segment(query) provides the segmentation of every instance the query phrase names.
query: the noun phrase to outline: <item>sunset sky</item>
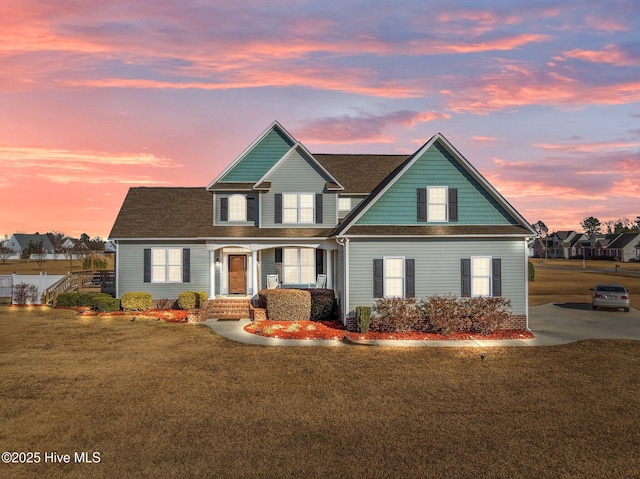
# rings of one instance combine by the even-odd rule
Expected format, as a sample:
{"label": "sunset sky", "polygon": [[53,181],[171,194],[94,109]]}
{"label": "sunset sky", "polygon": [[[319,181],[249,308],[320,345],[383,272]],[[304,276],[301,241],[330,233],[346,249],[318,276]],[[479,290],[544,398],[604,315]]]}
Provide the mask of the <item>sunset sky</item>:
{"label": "sunset sky", "polygon": [[579,229],[582,218],[595,215],[601,222],[640,215],[640,3],[636,0],[401,1],[205,0],[1,0],[0,17],[0,235],[58,230],[72,236],[107,237],[129,186],[205,186],[273,121],[277,120],[313,153],[411,153],[439,131],[531,222],[544,221],[550,230]]}

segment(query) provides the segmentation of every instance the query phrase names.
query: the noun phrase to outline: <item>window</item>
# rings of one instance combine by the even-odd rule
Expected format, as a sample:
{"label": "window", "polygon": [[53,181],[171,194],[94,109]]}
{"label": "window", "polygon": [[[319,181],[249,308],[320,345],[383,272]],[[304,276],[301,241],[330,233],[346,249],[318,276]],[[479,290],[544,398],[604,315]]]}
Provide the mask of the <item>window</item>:
{"label": "window", "polygon": [[484,296],[491,296],[491,281],[492,277],[491,272],[491,257],[471,257],[471,297]]}
{"label": "window", "polygon": [[350,211],[351,209],[351,198],[347,197],[346,198],[342,197],[340,199],[339,197],[339,202],[338,207],[339,211]]}
{"label": "window", "polygon": [[312,248],[283,248],[283,282],[286,284],[302,284],[315,283],[315,250]]}
{"label": "window", "polygon": [[428,199],[428,210],[427,217],[429,222],[444,222],[448,221],[447,215],[448,195],[448,187],[427,187]]}
{"label": "window", "polygon": [[282,193],[283,223],[314,223],[314,193]]}
{"label": "window", "polygon": [[399,297],[404,297],[404,258],[384,258],[384,298]]}
{"label": "window", "polygon": [[182,282],[182,264],[183,252],[182,248],[153,248],[151,256],[151,270],[152,274],[151,278],[152,282]]}
{"label": "window", "polygon": [[237,194],[229,197],[229,206],[228,221],[246,221],[246,211],[247,207],[246,196]]}

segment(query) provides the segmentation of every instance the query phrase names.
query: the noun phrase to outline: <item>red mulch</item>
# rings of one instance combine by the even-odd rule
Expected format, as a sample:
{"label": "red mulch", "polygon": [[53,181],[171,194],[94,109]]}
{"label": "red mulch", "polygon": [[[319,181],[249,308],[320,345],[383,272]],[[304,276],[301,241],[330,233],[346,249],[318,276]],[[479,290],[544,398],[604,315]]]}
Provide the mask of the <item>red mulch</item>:
{"label": "red mulch", "polygon": [[[267,337],[276,337],[284,339],[341,339],[346,338],[350,340],[362,339],[375,340],[397,339],[402,340],[470,340],[530,339],[534,337],[533,333],[523,330],[499,330],[489,335],[483,335],[476,333],[453,333],[445,336],[440,334],[417,332],[398,333],[378,332],[368,332],[365,336],[359,333],[345,331],[341,322],[337,321],[262,321],[249,324],[244,328],[247,332]],[[296,323],[299,327],[293,326]]]}

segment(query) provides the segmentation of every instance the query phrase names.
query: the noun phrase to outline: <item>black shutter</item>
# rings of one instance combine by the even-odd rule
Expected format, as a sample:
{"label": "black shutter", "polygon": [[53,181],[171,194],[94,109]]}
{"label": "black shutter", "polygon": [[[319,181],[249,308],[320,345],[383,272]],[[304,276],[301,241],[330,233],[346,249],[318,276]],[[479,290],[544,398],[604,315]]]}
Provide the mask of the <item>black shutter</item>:
{"label": "black shutter", "polygon": [[461,259],[461,297],[471,297],[471,273],[470,269],[471,267],[471,263],[470,259]]}
{"label": "black shutter", "polygon": [[249,221],[254,221],[254,212],[255,198],[251,197],[250,197],[246,199],[246,220]]}
{"label": "black shutter", "polygon": [[501,285],[501,258],[492,258],[492,296],[502,296]]}
{"label": "black shutter", "polygon": [[410,298],[415,298],[415,259],[405,259],[405,297]]}
{"label": "black shutter", "polygon": [[282,222],[282,194],[280,193],[276,193],[278,194],[274,194],[274,223],[279,224],[283,223]]}
{"label": "black shutter", "polygon": [[152,282],[151,281],[151,249],[146,248],[148,249],[144,249],[144,262],[143,273],[144,279],[142,280],[146,283]]}
{"label": "black shutter", "polygon": [[183,251],[183,255],[182,274],[182,278],[183,282],[188,283],[190,282],[190,249],[188,248],[184,248]]}
{"label": "black shutter", "polygon": [[373,294],[374,298],[383,298],[383,259],[373,259]]}
{"label": "black shutter", "polygon": [[228,221],[228,198],[220,198],[220,220],[225,222]]}
{"label": "black shutter", "polygon": [[427,188],[417,188],[417,222],[427,222]]}
{"label": "black shutter", "polygon": [[458,222],[458,196],[456,188],[449,188],[449,222]]}
{"label": "black shutter", "polygon": [[323,197],[322,193],[317,193],[315,196],[315,223],[318,224],[322,224],[323,222]]}
{"label": "black shutter", "polygon": [[280,283],[283,283],[282,268],[283,255],[283,251],[282,248],[276,248],[275,251],[275,266],[276,274],[278,275],[278,279]]}
{"label": "black shutter", "polygon": [[324,272],[324,265],[323,256],[324,250],[323,250],[319,248],[317,249],[316,250],[316,275],[325,273]]}

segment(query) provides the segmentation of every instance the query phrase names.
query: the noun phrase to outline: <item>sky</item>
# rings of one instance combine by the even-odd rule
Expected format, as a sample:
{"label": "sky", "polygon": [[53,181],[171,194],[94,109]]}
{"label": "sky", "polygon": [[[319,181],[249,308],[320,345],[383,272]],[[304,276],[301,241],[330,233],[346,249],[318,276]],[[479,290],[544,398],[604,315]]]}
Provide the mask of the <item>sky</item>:
{"label": "sky", "polygon": [[0,5],[0,234],[59,231],[71,236],[107,237],[128,189],[137,186],[205,186],[276,119],[313,153],[412,153],[437,132],[442,133],[531,224],[542,220],[550,230],[581,230],[580,221],[591,215],[603,222],[640,215],[640,3],[636,0],[488,1],[254,0],[1,0]]}

